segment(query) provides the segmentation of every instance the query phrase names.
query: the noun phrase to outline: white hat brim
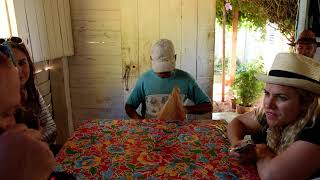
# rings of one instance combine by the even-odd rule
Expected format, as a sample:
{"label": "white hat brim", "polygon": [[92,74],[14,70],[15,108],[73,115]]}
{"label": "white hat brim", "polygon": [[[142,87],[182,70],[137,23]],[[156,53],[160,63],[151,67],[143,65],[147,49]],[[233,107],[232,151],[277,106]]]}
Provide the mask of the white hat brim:
{"label": "white hat brim", "polygon": [[290,78],[282,77],[270,76],[262,74],[260,74],[256,76],[257,79],[264,82],[273,84],[289,86],[298,88],[315,93],[316,94],[320,94],[320,84],[315,83],[307,80],[302,79]]}

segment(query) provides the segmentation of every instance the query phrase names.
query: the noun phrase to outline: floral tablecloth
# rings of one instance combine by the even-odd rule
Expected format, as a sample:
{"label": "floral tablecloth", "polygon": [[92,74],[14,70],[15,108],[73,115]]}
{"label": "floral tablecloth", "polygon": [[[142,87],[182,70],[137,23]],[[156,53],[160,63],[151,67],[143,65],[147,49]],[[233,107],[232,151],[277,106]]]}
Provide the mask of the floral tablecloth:
{"label": "floral tablecloth", "polygon": [[177,123],[168,123],[157,120],[112,120],[99,119],[89,121],[80,126],[68,140],[56,158],[57,163],[56,167],[56,171],[63,171],[75,174],[77,179],[226,179],[230,180],[243,179],[259,179],[254,165],[241,165],[235,160],[228,156],[229,143],[226,137],[226,122],[209,120],[195,121],[181,124]]}

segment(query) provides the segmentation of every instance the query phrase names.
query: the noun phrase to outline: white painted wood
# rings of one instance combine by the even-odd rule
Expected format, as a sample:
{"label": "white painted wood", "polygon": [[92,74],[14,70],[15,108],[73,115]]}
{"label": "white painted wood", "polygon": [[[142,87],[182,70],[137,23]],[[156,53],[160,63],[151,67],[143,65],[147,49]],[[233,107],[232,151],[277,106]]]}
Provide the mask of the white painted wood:
{"label": "white painted wood", "polygon": [[63,55],[66,56],[67,56],[68,52],[68,48],[69,48],[68,42],[66,22],[65,23],[66,19],[66,18],[64,6],[64,2],[63,1],[65,0],[57,0],[58,5],[58,9],[60,24],[60,30],[62,39]]}
{"label": "white painted wood", "polygon": [[119,109],[115,110],[115,108],[108,109],[106,108],[75,108],[75,109],[73,112],[73,118],[75,121],[75,128],[79,126],[81,122],[91,119],[114,119],[114,117],[118,117],[118,119],[122,119],[126,118],[124,117],[125,111],[124,113],[124,108]]}
{"label": "white painted wood", "polygon": [[55,34],[60,32],[56,32],[54,28],[53,16],[54,12],[53,14],[52,4],[52,0],[44,0],[43,4],[44,6],[44,11],[46,24],[48,37],[48,42],[50,54],[50,59],[54,59],[54,58],[58,57],[57,49],[56,45]]}
{"label": "white painted wood", "polygon": [[55,37],[54,37],[56,44],[55,48],[56,51],[55,58],[58,58],[63,56],[63,45],[60,27],[60,23],[58,5],[58,1],[56,0],[49,0],[51,1],[52,13],[53,20],[54,32]]}
{"label": "white painted wood", "polygon": [[0,31],[0,38],[6,38],[11,36],[10,22],[7,10],[6,0],[0,0],[0,20],[2,27]]}
{"label": "white painted wood", "polygon": [[209,78],[213,77],[213,56],[214,58],[213,50],[214,28],[213,23],[214,21],[212,9],[213,9],[212,0],[203,0],[198,2],[198,29],[197,34],[198,32],[197,39],[197,77],[209,77]]}
{"label": "white painted wood", "polygon": [[71,21],[70,4],[69,0],[65,0],[63,1],[64,3],[65,17],[66,29],[67,39],[68,43],[67,54],[64,55],[69,56],[70,56],[74,55],[73,40],[72,28]]}
{"label": "white painted wood", "polygon": [[45,82],[49,80],[49,71],[42,71],[40,72],[35,74],[35,82],[36,84],[40,84]]}
{"label": "white painted wood", "polygon": [[31,45],[31,43],[28,26],[27,16],[25,6],[25,0],[13,0],[13,4],[15,12],[14,13],[16,18],[17,28],[17,33],[19,34],[14,34],[12,35],[18,36],[22,38],[26,46],[27,47],[31,57],[33,58],[33,53]]}
{"label": "white painted wood", "polygon": [[121,55],[121,32],[106,31],[84,30],[85,31],[80,31],[74,32],[75,54],[76,55],[95,55],[93,56],[102,55]]}
{"label": "white painted wood", "polygon": [[68,127],[69,131],[67,131],[71,134],[74,130],[74,121],[72,119],[72,107],[71,102],[70,85],[70,76],[68,62],[68,60],[65,56],[62,60],[63,71],[64,83],[65,101],[67,113],[67,117]]}
{"label": "white painted wood", "polygon": [[120,10],[120,0],[89,0],[91,1],[85,0],[70,0],[71,8],[72,12],[74,10]]}
{"label": "white painted wood", "polygon": [[68,70],[67,72],[68,65],[66,61],[66,57],[62,57],[64,58],[56,59],[49,61],[51,67],[53,67],[50,71],[50,76],[52,95],[52,99],[54,114],[55,121],[57,126],[58,135],[57,138],[57,142],[61,144],[63,144],[69,136],[73,129],[72,130],[73,125],[72,120],[69,119],[69,115],[71,118],[71,112],[69,107],[67,106],[70,106],[70,100],[68,100],[68,91],[69,85]]}
{"label": "white painted wood", "polygon": [[89,64],[102,65],[110,65],[121,66],[122,64],[121,60],[121,56],[119,55],[115,56],[111,55],[108,55],[104,56],[73,56],[69,58],[69,65],[84,65],[84,66]]}
{"label": "white painted wood", "polygon": [[120,11],[98,10],[100,11],[94,10],[84,10],[78,11],[80,10],[76,11],[72,11],[72,26],[73,30],[80,30],[78,31],[87,30],[105,30],[116,31],[120,31],[120,20],[121,22],[120,15]]}
{"label": "white painted wood", "polygon": [[160,38],[165,38],[170,40],[174,43],[176,56],[176,67],[180,69],[181,67],[181,39],[182,29],[181,24],[182,26],[181,11],[182,11],[181,6],[182,0],[161,0],[160,3]]}
{"label": "white painted wood", "polygon": [[139,74],[139,57],[138,55],[139,51],[138,47],[139,41],[138,26],[138,0],[121,0],[121,50],[123,66],[122,74],[124,75],[126,67],[130,67],[130,70],[129,79],[132,78],[136,79]]}
{"label": "white painted wood", "polygon": [[41,95],[44,96],[50,93],[50,80],[47,81],[37,86],[39,90]]}
{"label": "white painted wood", "polygon": [[31,43],[33,55],[33,60],[34,62],[38,62],[43,60],[43,56],[41,44],[39,34],[39,30],[37,20],[37,14],[35,8],[37,0],[27,0],[29,1],[25,3],[25,10],[26,12],[28,25]]}
{"label": "white painted wood", "polygon": [[138,2],[138,6],[139,28],[139,73],[141,74],[147,71],[151,68],[150,51],[152,44],[156,42],[159,38],[159,0],[139,0]]}
{"label": "white painted wood", "polygon": [[[6,10],[2,10],[0,11],[1,16],[3,16],[0,18],[4,18],[4,16],[6,16],[1,14],[2,13],[7,13],[7,16],[5,18],[7,18],[9,21],[10,22],[8,27],[11,32],[11,36],[18,36],[18,32],[16,19],[14,9],[14,4],[13,0],[7,1],[9,0],[3,0],[6,2],[6,6],[7,6]],[[0,21],[4,21],[2,20],[0,20]]]}
{"label": "white painted wood", "polygon": [[[106,79],[106,81],[111,81],[113,80],[108,78],[113,77],[120,78],[117,80],[121,80],[122,77],[121,72],[122,68],[121,66],[105,65],[97,65],[91,64],[93,65],[84,65],[86,66],[80,65],[73,65],[69,67],[69,70],[71,74],[73,74],[71,79],[79,78],[79,82],[80,81],[87,76],[90,77],[96,77],[96,78],[100,77],[100,75],[104,76],[104,79]],[[73,86],[73,84],[70,85]]]}
{"label": "white painted wood", "polygon": [[44,11],[44,7],[43,0],[35,0],[34,8],[36,12],[36,16],[38,28],[40,44],[42,52],[43,57],[42,57],[41,61],[45,60],[49,60],[51,58],[51,54],[49,48],[48,34],[47,32],[46,21]]}
{"label": "white painted wood", "polygon": [[197,0],[182,0],[182,49],[181,62],[181,66],[182,70],[189,72],[195,79],[197,74],[196,72],[196,68],[197,54],[196,55],[197,44]]}
{"label": "white painted wood", "polygon": [[[104,92],[105,93],[100,93],[95,91],[95,93],[79,93],[79,94],[75,92],[72,93],[71,98],[73,106],[73,108],[97,108],[120,109],[124,108],[124,104],[122,103],[118,100],[124,98],[121,96],[116,96],[116,94],[112,94],[115,96],[108,95],[110,96],[105,95],[108,93]],[[118,115],[113,118],[118,117],[119,117],[119,115]],[[72,91],[74,90],[72,89],[71,89]]]}

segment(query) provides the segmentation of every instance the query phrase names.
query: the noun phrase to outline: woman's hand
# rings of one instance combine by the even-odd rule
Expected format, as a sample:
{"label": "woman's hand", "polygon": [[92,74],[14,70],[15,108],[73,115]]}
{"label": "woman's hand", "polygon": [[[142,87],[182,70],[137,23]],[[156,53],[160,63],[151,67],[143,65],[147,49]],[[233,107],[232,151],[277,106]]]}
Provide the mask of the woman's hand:
{"label": "woman's hand", "polygon": [[0,162],[7,162],[0,166],[0,179],[31,179],[38,180],[47,179],[49,175],[53,170],[55,162],[53,155],[46,143],[40,141],[38,134],[40,133],[33,130],[28,129],[24,124],[18,124],[13,127],[9,129],[0,136]]}
{"label": "woman's hand", "polygon": [[17,124],[13,125],[7,132],[4,133],[17,133],[22,134],[32,139],[37,141],[41,141],[42,139],[40,131],[38,130],[28,128],[23,124]]}
{"label": "woman's hand", "polygon": [[229,151],[230,156],[231,156],[237,159],[242,163],[256,162],[256,155],[255,144],[246,144],[247,142],[247,140],[241,140],[237,142],[230,148],[230,153]]}

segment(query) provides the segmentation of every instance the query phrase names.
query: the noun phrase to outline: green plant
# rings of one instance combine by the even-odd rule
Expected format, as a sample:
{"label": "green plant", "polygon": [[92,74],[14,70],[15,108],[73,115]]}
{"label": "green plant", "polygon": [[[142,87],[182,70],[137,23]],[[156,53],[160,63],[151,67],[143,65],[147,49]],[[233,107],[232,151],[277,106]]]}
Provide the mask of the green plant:
{"label": "green plant", "polygon": [[235,80],[231,87],[234,93],[237,100],[237,104],[239,104],[243,106],[252,106],[255,101],[261,96],[263,88],[264,88],[264,83],[257,80],[255,76],[260,73],[264,73],[264,66],[262,62],[262,60],[255,60],[245,64],[242,64],[237,73]]}
{"label": "green plant", "polygon": [[[217,60],[214,65],[214,71],[220,73],[221,75],[222,71],[222,58],[216,58],[214,59],[218,59]],[[230,57],[227,56],[226,59],[225,69],[226,74],[229,74],[230,68]],[[240,67],[240,62],[238,58],[237,57],[236,65],[236,69]]]}

